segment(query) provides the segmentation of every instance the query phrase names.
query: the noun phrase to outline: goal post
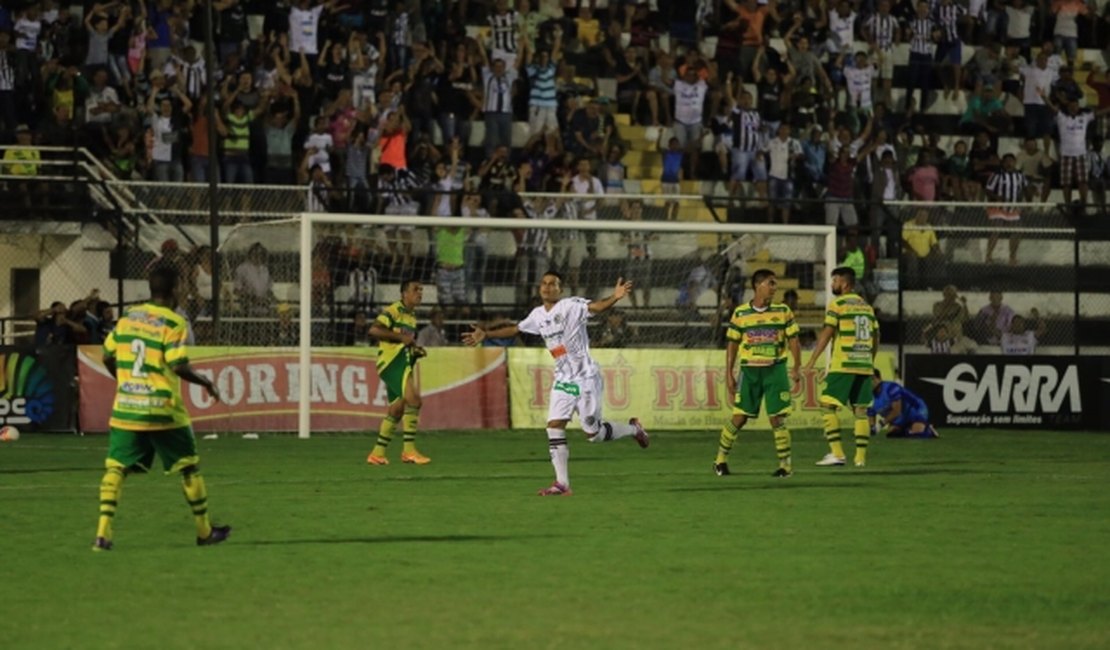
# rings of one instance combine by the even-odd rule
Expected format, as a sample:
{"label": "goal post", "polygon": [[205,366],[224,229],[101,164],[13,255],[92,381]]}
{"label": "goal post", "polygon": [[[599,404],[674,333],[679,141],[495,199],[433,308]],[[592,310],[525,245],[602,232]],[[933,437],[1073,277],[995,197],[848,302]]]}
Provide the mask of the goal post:
{"label": "goal post", "polygon": [[[658,313],[674,307],[682,298],[682,289],[676,293],[673,287],[695,276],[689,265],[726,277],[732,272],[733,286],[746,284],[746,276],[753,266],[763,265],[773,268],[807,268],[804,291],[814,311],[828,302],[827,274],[836,264],[837,243],[835,227],[823,225],[782,225],[676,221],[489,218],[485,217],[434,217],[399,215],[323,213],[305,212],[285,228],[295,227],[299,260],[296,293],[299,310],[299,400],[297,414],[298,437],[307,439],[312,433],[313,315],[318,313],[312,278],[325,261],[316,254],[325,234],[359,229],[379,238],[399,227],[414,228],[416,254],[434,259],[435,229],[483,232],[505,247],[517,245],[516,260],[524,259],[525,265],[539,257],[550,267],[554,262],[548,255],[562,238],[580,237],[594,247],[588,255],[608,263],[610,269],[627,268],[619,257],[632,250],[632,241],[649,241],[665,261],[662,279],[653,282],[670,304],[646,315],[644,325],[658,330],[655,340],[672,347],[709,347],[715,339],[713,329],[682,327],[682,323],[652,321],[669,317]],[[530,280],[548,269],[536,267],[522,287],[517,274],[502,267],[490,271],[504,295],[524,295],[530,298],[539,284]],[[705,299],[689,306],[691,310],[720,315],[720,300],[729,288],[712,278],[705,286],[712,287]],[[521,232],[542,231],[543,254],[521,253]],[[576,197],[572,200],[623,201],[645,202],[630,196]],[[698,340],[667,341],[668,332],[700,332]],[[606,292],[616,279],[615,275],[600,282],[597,291]],[[522,308],[506,315],[517,321],[525,316]],[[431,270],[426,267],[415,275],[426,281]],[[381,304],[387,304],[396,299],[395,288]],[[652,202],[666,201],[666,196],[652,195]],[[644,310],[649,310],[647,294],[643,295]],[[568,195],[550,195],[567,201]]]}

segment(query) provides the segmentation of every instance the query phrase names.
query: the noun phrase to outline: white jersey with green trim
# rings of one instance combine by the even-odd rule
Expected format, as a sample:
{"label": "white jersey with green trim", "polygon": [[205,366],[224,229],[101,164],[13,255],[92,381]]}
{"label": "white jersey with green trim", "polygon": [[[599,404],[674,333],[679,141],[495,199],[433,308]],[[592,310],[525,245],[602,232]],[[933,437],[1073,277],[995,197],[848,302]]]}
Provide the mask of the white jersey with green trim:
{"label": "white jersey with green trim", "polygon": [[555,361],[554,380],[558,382],[573,382],[598,376],[601,370],[590,354],[587,324],[590,314],[588,307],[590,301],[579,297],[563,298],[549,309],[542,306],[536,307],[517,327],[519,331],[539,335],[544,339],[545,345]]}

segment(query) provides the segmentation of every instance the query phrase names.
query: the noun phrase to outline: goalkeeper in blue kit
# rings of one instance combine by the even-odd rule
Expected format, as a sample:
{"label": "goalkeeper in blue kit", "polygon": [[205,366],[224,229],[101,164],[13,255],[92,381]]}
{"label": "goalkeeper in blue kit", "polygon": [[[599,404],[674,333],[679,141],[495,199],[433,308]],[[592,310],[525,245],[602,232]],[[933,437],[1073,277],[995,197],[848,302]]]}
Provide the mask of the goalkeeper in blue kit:
{"label": "goalkeeper in blue kit", "polygon": [[872,432],[877,433],[879,417],[886,424],[886,437],[895,438],[901,437],[912,438],[935,438],[940,436],[929,422],[929,410],[923,399],[905,387],[892,381],[883,381],[880,371],[876,369],[872,379],[874,400],[867,413]]}

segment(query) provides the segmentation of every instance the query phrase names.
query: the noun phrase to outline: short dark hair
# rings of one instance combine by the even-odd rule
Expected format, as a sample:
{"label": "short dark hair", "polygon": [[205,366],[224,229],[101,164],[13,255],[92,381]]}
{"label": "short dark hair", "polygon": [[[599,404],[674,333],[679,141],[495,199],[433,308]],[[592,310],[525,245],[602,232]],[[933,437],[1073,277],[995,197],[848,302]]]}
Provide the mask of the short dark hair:
{"label": "short dark hair", "polygon": [[564,282],[564,278],[559,271],[552,269],[550,269],[544,273],[542,277],[548,276],[552,276],[558,279],[561,286]]}
{"label": "short dark hair", "polygon": [[170,299],[174,297],[178,283],[179,275],[176,268],[167,264],[162,264],[157,266],[150,272],[148,280],[151,297],[157,299]]}
{"label": "short dark hair", "polygon": [[790,289],[783,293],[783,297],[784,301],[788,300],[792,298],[796,299],[800,298],[798,292],[794,289]]}
{"label": "short dark hair", "polygon": [[753,290],[761,283],[767,279],[776,275],[774,271],[762,267],[754,272],[751,278],[751,285]]}
{"label": "short dark hair", "polygon": [[411,285],[417,284],[421,284],[422,281],[416,277],[411,277],[403,280],[400,285],[400,290],[403,295],[408,289],[409,289]]}
{"label": "short dark hair", "polygon": [[834,278],[838,276],[846,279],[850,285],[854,286],[856,282],[856,272],[850,267],[842,266],[834,269],[831,274]]}

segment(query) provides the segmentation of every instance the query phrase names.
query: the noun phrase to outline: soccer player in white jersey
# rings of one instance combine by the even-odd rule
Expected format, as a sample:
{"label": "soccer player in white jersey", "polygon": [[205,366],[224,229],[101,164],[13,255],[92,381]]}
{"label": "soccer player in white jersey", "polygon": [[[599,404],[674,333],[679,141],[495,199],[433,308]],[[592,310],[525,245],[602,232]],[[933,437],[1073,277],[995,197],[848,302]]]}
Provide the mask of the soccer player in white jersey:
{"label": "soccer player in white jersey", "polygon": [[636,417],[625,424],[602,420],[603,383],[599,366],[590,354],[587,322],[590,316],[607,310],[632,291],[632,283],[619,278],[610,297],[594,301],[579,297],[562,298],[562,276],[550,270],[541,278],[539,291],[543,303],[516,325],[508,325],[488,330],[477,327],[463,336],[464,343],[473,346],[488,338],[514,337],[521,332],[540,335],[555,361],[554,380],[550,394],[547,428],[550,455],[555,472],[555,483],[539,492],[541,496],[571,495],[568,467],[569,452],[566,439],[566,427],[576,412],[588,440],[592,442],[604,442],[632,436],[643,449],[649,445],[649,436]]}

